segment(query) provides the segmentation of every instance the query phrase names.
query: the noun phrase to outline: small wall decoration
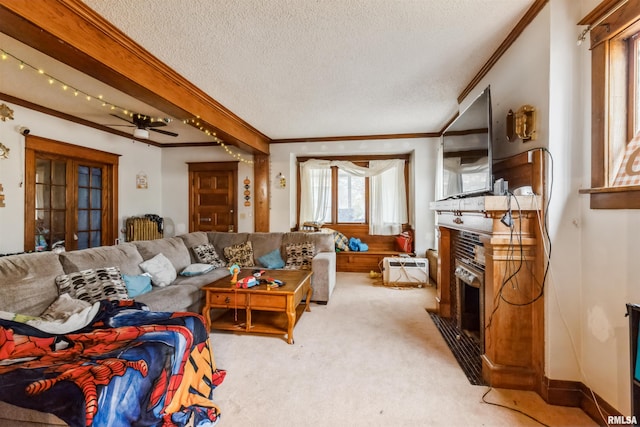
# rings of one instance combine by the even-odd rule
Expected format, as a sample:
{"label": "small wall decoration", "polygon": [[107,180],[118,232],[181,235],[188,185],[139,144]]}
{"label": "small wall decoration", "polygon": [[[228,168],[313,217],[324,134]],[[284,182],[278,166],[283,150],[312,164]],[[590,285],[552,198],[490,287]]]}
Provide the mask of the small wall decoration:
{"label": "small wall decoration", "polygon": [[277,175],[276,179],[278,180],[277,186],[278,184],[278,187],[283,189],[286,188],[286,178],[281,172]]}
{"label": "small wall decoration", "polygon": [[0,159],[8,159],[9,155],[9,148],[4,145],[1,142],[0,145]]}
{"label": "small wall decoration", "polygon": [[251,193],[250,190],[250,186],[251,180],[247,177],[243,180],[245,190],[244,193],[244,198],[245,200],[244,205],[248,207],[249,206],[251,206],[250,197]]}
{"label": "small wall decoration", "polygon": [[3,187],[1,183],[0,186],[0,208],[3,207],[5,207],[4,199],[5,197],[3,193]]}
{"label": "small wall decoration", "polygon": [[148,180],[147,175],[143,170],[136,175],[136,188],[139,189],[147,189],[148,187]]}
{"label": "small wall decoration", "polygon": [[0,106],[0,120],[5,121],[8,119],[12,120],[14,119],[13,115],[14,111],[5,104],[3,102]]}

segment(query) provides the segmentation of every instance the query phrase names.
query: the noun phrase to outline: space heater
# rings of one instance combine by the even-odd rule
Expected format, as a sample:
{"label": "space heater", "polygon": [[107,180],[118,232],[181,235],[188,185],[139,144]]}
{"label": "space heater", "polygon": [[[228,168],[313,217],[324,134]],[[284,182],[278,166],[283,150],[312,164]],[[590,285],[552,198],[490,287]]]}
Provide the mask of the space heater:
{"label": "space heater", "polygon": [[383,259],[383,281],[385,285],[420,285],[429,283],[429,277],[428,260],[425,258],[399,257],[388,257]]}

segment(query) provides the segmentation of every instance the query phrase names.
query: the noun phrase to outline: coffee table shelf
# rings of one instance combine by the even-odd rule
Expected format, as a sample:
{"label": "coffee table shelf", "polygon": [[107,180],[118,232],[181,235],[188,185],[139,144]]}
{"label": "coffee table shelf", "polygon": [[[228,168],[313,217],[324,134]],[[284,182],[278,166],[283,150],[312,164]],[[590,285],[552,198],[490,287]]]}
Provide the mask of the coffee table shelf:
{"label": "coffee table shelf", "polygon": [[[266,285],[260,285],[245,289],[231,285],[229,277],[225,277],[203,287],[206,300],[203,310],[203,315],[209,329],[224,330],[241,333],[286,335],[288,344],[293,344],[293,330],[304,311],[310,311],[309,303],[312,293],[310,280],[312,272],[304,270],[277,270],[264,272],[265,277],[273,277],[284,281],[285,285],[278,288],[268,289]],[[211,319],[211,309],[227,309],[215,318]],[[251,274],[251,270],[244,270],[239,274],[239,278],[245,277]],[[306,295],[306,304],[300,304]]]}

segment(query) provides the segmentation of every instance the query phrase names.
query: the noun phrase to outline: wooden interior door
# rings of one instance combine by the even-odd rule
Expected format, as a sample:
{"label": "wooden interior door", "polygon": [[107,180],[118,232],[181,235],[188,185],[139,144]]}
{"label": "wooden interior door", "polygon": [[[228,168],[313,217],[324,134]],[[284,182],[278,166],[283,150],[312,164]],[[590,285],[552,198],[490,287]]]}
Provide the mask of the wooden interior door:
{"label": "wooden interior door", "polygon": [[189,169],[190,195],[189,199],[190,209],[189,215],[190,219],[189,231],[210,231],[237,232],[237,206],[236,187],[238,162],[207,162],[205,163],[189,163]]}

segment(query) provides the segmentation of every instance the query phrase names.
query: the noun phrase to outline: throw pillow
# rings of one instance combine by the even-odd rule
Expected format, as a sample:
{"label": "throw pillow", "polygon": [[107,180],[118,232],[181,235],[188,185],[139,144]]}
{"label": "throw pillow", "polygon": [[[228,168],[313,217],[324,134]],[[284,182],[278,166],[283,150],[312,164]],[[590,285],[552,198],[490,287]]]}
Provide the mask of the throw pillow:
{"label": "throw pillow", "polygon": [[104,267],[106,268],[88,269],[58,276],[55,281],[58,288],[59,294],[68,293],[73,299],[78,299],[92,303],[105,299],[112,300],[125,299],[129,299],[126,287],[118,267]]}
{"label": "throw pillow", "polygon": [[151,280],[151,276],[146,273],[142,275],[129,275],[123,274],[123,279],[127,288],[128,293],[130,298],[134,298],[137,296],[150,292],[152,289]]}
{"label": "throw pillow", "polygon": [[224,255],[227,260],[227,266],[232,266],[230,265],[236,264],[240,267],[250,267],[254,266],[253,257],[253,252],[251,242],[247,240],[247,242],[235,245],[229,246],[224,248]]}
{"label": "throw pillow", "polygon": [[259,263],[263,266],[269,269],[279,269],[284,267],[285,263],[282,259],[279,248],[272,251],[258,258]]}
{"label": "throw pillow", "polygon": [[81,312],[92,304],[86,301],[72,298],[68,293],[62,293],[40,316],[41,319],[49,321],[63,321],[67,319],[72,315]]}
{"label": "throw pillow", "polygon": [[214,268],[224,267],[225,265],[224,261],[218,255],[213,244],[208,243],[202,245],[194,246],[192,249],[197,258],[200,263],[210,264],[214,266]]}
{"label": "throw pillow", "polygon": [[311,270],[312,260],[315,254],[315,245],[311,241],[298,244],[286,244],[286,251],[287,257],[285,269],[294,269]]}
{"label": "throw pillow", "polygon": [[195,276],[203,274],[209,272],[215,268],[213,265],[204,263],[196,263],[188,266],[183,269],[180,273],[180,275],[185,276]]}
{"label": "throw pillow", "polygon": [[177,273],[174,267],[168,258],[159,252],[156,256],[140,264],[141,269],[151,275],[152,284],[159,287],[164,287],[170,285],[177,277]]}
{"label": "throw pillow", "polygon": [[334,231],[333,235],[335,247],[336,251],[349,251],[349,239],[342,233],[338,231]]}

